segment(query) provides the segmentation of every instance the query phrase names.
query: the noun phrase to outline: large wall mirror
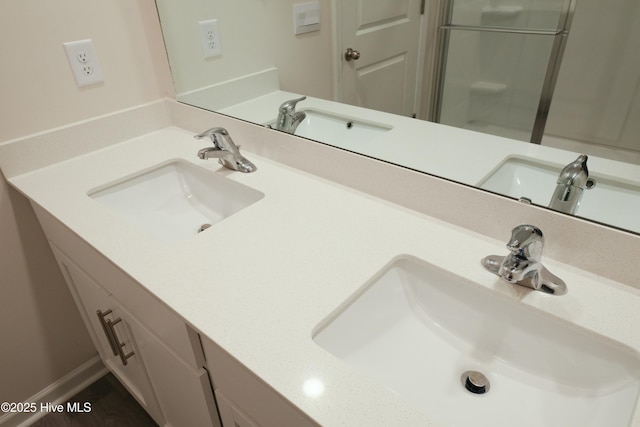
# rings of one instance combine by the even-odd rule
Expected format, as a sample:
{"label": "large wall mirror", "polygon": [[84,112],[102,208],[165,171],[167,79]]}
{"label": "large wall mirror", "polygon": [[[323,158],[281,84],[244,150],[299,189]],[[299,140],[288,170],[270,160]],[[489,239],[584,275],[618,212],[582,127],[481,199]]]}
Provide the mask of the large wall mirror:
{"label": "large wall mirror", "polygon": [[[208,109],[504,195],[516,198],[640,234],[640,54],[640,2],[627,0],[359,0],[182,0],[156,0],[178,101]],[[277,121],[283,102],[296,99],[289,105],[289,123],[284,127]],[[564,203],[553,205],[554,197],[564,198]]]}

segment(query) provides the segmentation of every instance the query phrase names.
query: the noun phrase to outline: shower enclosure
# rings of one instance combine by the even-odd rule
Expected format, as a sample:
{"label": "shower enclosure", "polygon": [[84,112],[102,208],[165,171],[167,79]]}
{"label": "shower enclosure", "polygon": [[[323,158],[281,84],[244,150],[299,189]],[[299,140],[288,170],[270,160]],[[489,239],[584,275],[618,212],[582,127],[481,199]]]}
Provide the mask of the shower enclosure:
{"label": "shower enclosure", "polygon": [[431,120],[454,126],[535,143],[541,142],[557,77],[575,6],[575,0],[443,0],[440,5],[437,50],[437,65]]}

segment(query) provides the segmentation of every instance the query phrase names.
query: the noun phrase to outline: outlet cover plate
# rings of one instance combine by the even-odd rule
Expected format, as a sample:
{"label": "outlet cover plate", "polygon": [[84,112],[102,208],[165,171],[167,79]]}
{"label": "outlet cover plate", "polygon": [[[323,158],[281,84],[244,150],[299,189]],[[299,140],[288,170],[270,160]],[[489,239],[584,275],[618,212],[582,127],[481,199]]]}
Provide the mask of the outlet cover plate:
{"label": "outlet cover plate", "polygon": [[205,59],[216,57],[222,55],[222,47],[218,25],[218,19],[213,19],[211,20],[199,21],[198,23],[200,27],[202,47]]}
{"label": "outlet cover plate", "polygon": [[96,54],[95,48],[91,39],[63,43],[67,56],[68,60],[74,75],[76,82],[79,87],[86,87],[104,82],[104,75]]}

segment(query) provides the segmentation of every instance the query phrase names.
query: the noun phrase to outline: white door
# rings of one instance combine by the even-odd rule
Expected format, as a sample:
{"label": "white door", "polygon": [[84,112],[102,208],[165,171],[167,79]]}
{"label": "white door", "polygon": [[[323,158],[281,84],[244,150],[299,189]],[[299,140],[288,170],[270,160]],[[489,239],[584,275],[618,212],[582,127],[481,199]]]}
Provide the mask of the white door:
{"label": "white door", "polygon": [[[408,116],[417,113],[416,106],[418,87],[418,62],[420,43],[421,0],[337,0],[336,10],[338,15],[342,53],[341,80],[340,90],[342,102],[382,111]],[[360,53],[357,59],[346,60],[344,54],[349,48]]]}

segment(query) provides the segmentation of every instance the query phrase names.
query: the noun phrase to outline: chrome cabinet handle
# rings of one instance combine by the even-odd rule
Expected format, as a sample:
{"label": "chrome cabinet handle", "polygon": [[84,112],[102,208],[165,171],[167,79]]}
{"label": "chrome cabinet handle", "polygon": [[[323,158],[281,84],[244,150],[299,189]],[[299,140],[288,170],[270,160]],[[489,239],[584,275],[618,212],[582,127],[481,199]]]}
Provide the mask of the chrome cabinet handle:
{"label": "chrome cabinet handle", "polygon": [[131,351],[125,355],[124,348],[126,344],[120,341],[114,326],[122,321],[122,319],[118,318],[113,321],[104,317],[112,313],[111,308],[104,312],[98,309],[96,313],[106,336],[114,356],[119,356],[121,361],[125,367],[128,363],[128,359],[134,355],[134,351]]}
{"label": "chrome cabinet handle", "polygon": [[360,52],[351,48],[347,48],[344,54],[344,59],[348,62],[352,60],[358,60],[360,57]]}
{"label": "chrome cabinet handle", "polygon": [[107,326],[105,316],[106,316],[112,313],[111,309],[106,310],[108,311],[102,312],[101,310],[97,310],[96,314],[102,327],[104,333],[107,339],[114,356],[118,356],[118,353],[115,341],[111,331]]}
{"label": "chrome cabinet handle", "polygon": [[106,324],[108,328],[111,332],[115,342],[117,349],[117,351],[123,365],[126,366],[128,363],[127,359],[128,359],[134,355],[134,351],[131,351],[127,354],[124,353],[124,347],[126,344],[120,341],[115,330],[114,325],[119,323],[123,320],[120,318],[115,319],[117,320],[112,321],[108,319],[106,320]]}

